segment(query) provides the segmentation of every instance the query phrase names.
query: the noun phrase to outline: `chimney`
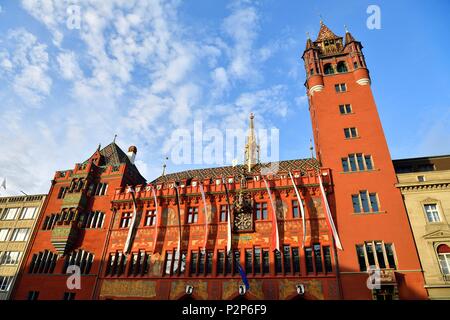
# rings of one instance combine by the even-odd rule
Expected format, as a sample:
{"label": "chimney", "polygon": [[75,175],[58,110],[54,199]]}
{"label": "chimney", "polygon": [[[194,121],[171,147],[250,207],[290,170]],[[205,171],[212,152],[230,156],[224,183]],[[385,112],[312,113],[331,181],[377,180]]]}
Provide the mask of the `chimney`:
{"label": "chimney", "polygon": [[136,146],[130,146],[128,150],[127,155],[131,163],[134,164],[137,151],[137,150]]}

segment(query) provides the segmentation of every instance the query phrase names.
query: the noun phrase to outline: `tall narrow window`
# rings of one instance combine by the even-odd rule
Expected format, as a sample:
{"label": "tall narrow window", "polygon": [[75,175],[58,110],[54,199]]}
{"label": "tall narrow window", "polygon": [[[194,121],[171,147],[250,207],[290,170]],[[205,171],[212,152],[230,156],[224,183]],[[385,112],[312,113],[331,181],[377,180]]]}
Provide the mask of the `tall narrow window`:
{"label": "tall narrow window", "polygon": [[283,246],[284,264],[284,272],[286,273],[290,273],[291,271],[291,261],[290,246],[286,245],[284,246]]}
{"label": "tall narrow window", "polygon": [[206,256],[206,273],[207,275],[212,273],[213,257],[213,251],[207,251]]}
{"label": "tall narrow window", "polygon": [[330,248],[329,246],[323,246],[324,261],[325,265],[325,270],[328,274],[328,272],[332,272],[332,262]]}
{"label": "tall narrow window", "polygon": [[344,128],[344,135],[346,139],[354,138],[358,137],[356,128],[354,127],[350,127],[352,128]]}
{"label": "tall narrow window", "polygon": [[362,154],[356,154],[358,166],[359,171],[361,171],[365,170],[363,156]]}
{"label": "tall narrow window", "polygon": [[297,200],[293,200],[292,203],[292,210],[293,218],[298,218],[299,216],[299,205]]}
{"label": "tall narrow window", "polygon": [[319,244],[314,244],[313,247],[314,251],[314,255],[315,267],[317,273],[319,273],[323,272],[322,258],[321,251],[321,245]]}
{"label": "tall narrow window", "polygon": [[369,155],[366,155],[364,156],[366,168],[368,170],[373,170],[373,166],[372,157]]}
{"label": "tall narrow window", "polygon": [[226,260],[225,273],[227,274],[231,274],[232,270],[233,260],[233,256],[231,252],[227,252],[226,255]]}
{"label": "tall narrow window", "polygon": [[377,195],[376,193],[370,193],[369,195],[371,208],[373,212],[377,212],[379,211]]}
{"label": "tall narrow window", "polygon": [[225,252],[223,251],[218,251],[217,262],[217,273],[221,275],[224,274],[224,270],[225,256]]}
{"label": "tall narrow window", "polygon": [[300,263],[299,250],[297,247],[293,247],[292,250],[293,265],[293,269],[294,273],[300,273]]}
{"label": "tall narrow window", "polygon": [[264,274],[268,274],[270,271],[269,254],[269,250],[265,249],[264,248],[262,252],[263,256],[263,272]]}
{"label": "tall narrow window", "polygon": [[254,273],[257,274],[261,274],[261,248],[255,248],[254,251]]}
{"label": "tall narrow window", "polygon": [[365,258],[364,247],[363,245],[356,245],[356,248],[358,261],[360,268],[361,271],[365,271],[367,270]]}
{"label": "tall narrow window", "polygon": [[379,211],[379,204],[378,197],[376,193],[367,193],[369,192],[365,190],[358,192],[360,193],[356,195],[352,195],[352,199],[354,211],[356,213],[361,213],[361,211],[365,212],[366,213],[371,212],[378,213]]}
{"label": "tall narrow window", "polygon": [[347,158],[343,158],[341,159],[342,163],[343,171],[346,172],[350,171],[349,170],[348,158],[347,160]]}
{"label": "tall narrow window", "polygon": [[200,274],[204,274],[205,270],[205,262],[206,256],[205,258],[205,253],[204,251],[200,251],[199,254],[199,264],[198,273]]}
{"label": "tall narrow window", "polygon": [[247,274],[250,274],[254,271],[252,270],[253,264],[253,250],[251,249],[246,249],[245,252],[245,269]]}
{"label": "tall narrow window", "polygon": [[239,264],[240,266],[240,254],[239,250],[235,250],[234,253],[234,273],[237,274],[239,273],[238,266]]}
{"label": "tall narrow window", "polygon": [[314,272],[313,261],[313,256],[312,249],[311,247],[307,247],[306,249],[305,247],[305,251],[306,269],[307,273],[312,273]]}
{"label": "tall narrow window", "polygon": [[361,212],[361,208],[360,204],[359,197],[358,195],[352,195],[353,208],[355,213],[359,213]]}
{"label": "tall narrow window", "polygon": [[277,274],[282,273],[282,259],[281,252],[277,250],[276,252],[275,250],[275,270]]}
{"label": "tall narrow window", "polygon": [[339,109],[341,114],[345,115],[346,114],[351,114],[352,112],[352,108],[350,104],[347,104],[343,105],[339,105]]}
{"label": "tall narrow window", "polygon": [[173,255],[171,251],[167,251],[166,253],[165,270],[165,274],[170,276],[172,268],[172,263]]}
{"label": "tall narrow window", "polygon": [[377,257],[379,267],[382,268],[386,268],[385,258],[384,257],[383,244],[380,242],[376,242],[375,245],[375,249]]}
{"label": "tall narrow window", "polygon": [[390,268],[395,269],[396,269],[395,255],[394,253],[393,244],[389,243],[386,243],[385,246],[386,253],[389,265]]}
{"label": "tall narrow window", "polygon": [[361,202],[364,212],[370,212],[370,209],[368,200],[367,195],[367,191],[361,191],[360,194],[360,198]]}
{"label": "tall narrow window", "polygon": [[374,252],[372,243],[366,243],[366,248],[367,256],[369,264],[369,266],[373,266],[377,267],[376,266],[374,255]]}
{"label": "tall narrow window", "polygon": [[5,292],[9,291],[13,278],[12,276],[7,277],[3,276],[0,276],[0,292]]}
{"label": "tall narrow window", "polygon": [[196,273],[197,275],[198,256],[198,253],[193,251],[191,253],[190,269],[190,273],[195,275]]}
{"label": "tall narrow window", "polygon": [[228,214],[227,205],[221,205],[220,208],[220,222],[226,222],[227,220],[227,219]]}
{"label": "tall narrow window", "polygon": [[349,155],[349,159],[351,171],[357,171],[357,168],[354,154],[350,154],[352,155]]}
{"label": "tall narrow window", "polygon": [[450,274],[450,247],[445,244],[442,244],[437,247],[437,252],[442,274],[445,276],[445,280]]}

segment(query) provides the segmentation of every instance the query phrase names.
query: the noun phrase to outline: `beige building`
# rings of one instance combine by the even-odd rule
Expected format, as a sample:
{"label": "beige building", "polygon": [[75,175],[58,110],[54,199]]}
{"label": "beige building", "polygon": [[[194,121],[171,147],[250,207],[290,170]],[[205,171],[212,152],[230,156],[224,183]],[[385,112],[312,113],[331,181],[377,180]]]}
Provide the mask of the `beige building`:
{"label": "beige building", "polygon": [[394,160],[394,164],[399,182],[397,186],[402,192],[423,270],[424,270],[425,284],[430,299],[450,299],[450,155],[442,156]]}
{"label": "beige building", "polygon": [[8,300],[15,282],[17,273],[30,240],[40,211],[46,196],[44,195],[31,195],[27,196],[0,197],[0,300]]}

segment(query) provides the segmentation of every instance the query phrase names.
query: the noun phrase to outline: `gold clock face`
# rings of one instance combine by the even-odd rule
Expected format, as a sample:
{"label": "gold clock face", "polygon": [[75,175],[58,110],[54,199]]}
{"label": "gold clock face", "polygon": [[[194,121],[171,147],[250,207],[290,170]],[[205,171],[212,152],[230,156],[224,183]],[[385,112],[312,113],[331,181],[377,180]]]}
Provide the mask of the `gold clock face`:
{"label": "gold clock face", "polygon": [[236,229],[240,231],[245,230],[251,230],[252,228],[252,219],[250,215],[246,214],[240,214],[236,216],[235,215],[235,219],[234,224]]}

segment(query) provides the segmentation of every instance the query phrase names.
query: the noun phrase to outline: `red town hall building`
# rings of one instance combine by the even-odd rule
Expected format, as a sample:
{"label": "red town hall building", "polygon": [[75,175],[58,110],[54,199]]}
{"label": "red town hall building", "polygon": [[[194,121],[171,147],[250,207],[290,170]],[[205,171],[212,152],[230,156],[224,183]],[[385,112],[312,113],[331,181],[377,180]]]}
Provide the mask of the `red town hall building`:
{"label": "red town hall building", "polygon": [[[266,174],[265,166],[256,160],[256,145],[253,132],[253,115],[243,165],[193,170],[163,175],[147,184],[134,164],[137,148],[131,146],[126,154],[113,142],[70,170],[56,172],[14,291],[14,299],[226,299],[423,299],[427,298],[421,268],[400,192],[395,187],[396,177],[370,86],[370,78],[360,43],[347,31],[344,39],[336,35],[322,23],[317,41],[308,40],[303,56],[307,78],[306,83],[317,158],[280,161],[276,172]],[[67,286],[72,265],[78,266],[81,274],[81,289]],[[371,265],[378,269],[378,286],[368,286]],[[239,266],[245,271],[249,284],[248,290],[243,290]],[[328,204],[332,218],[327,214]]]}

